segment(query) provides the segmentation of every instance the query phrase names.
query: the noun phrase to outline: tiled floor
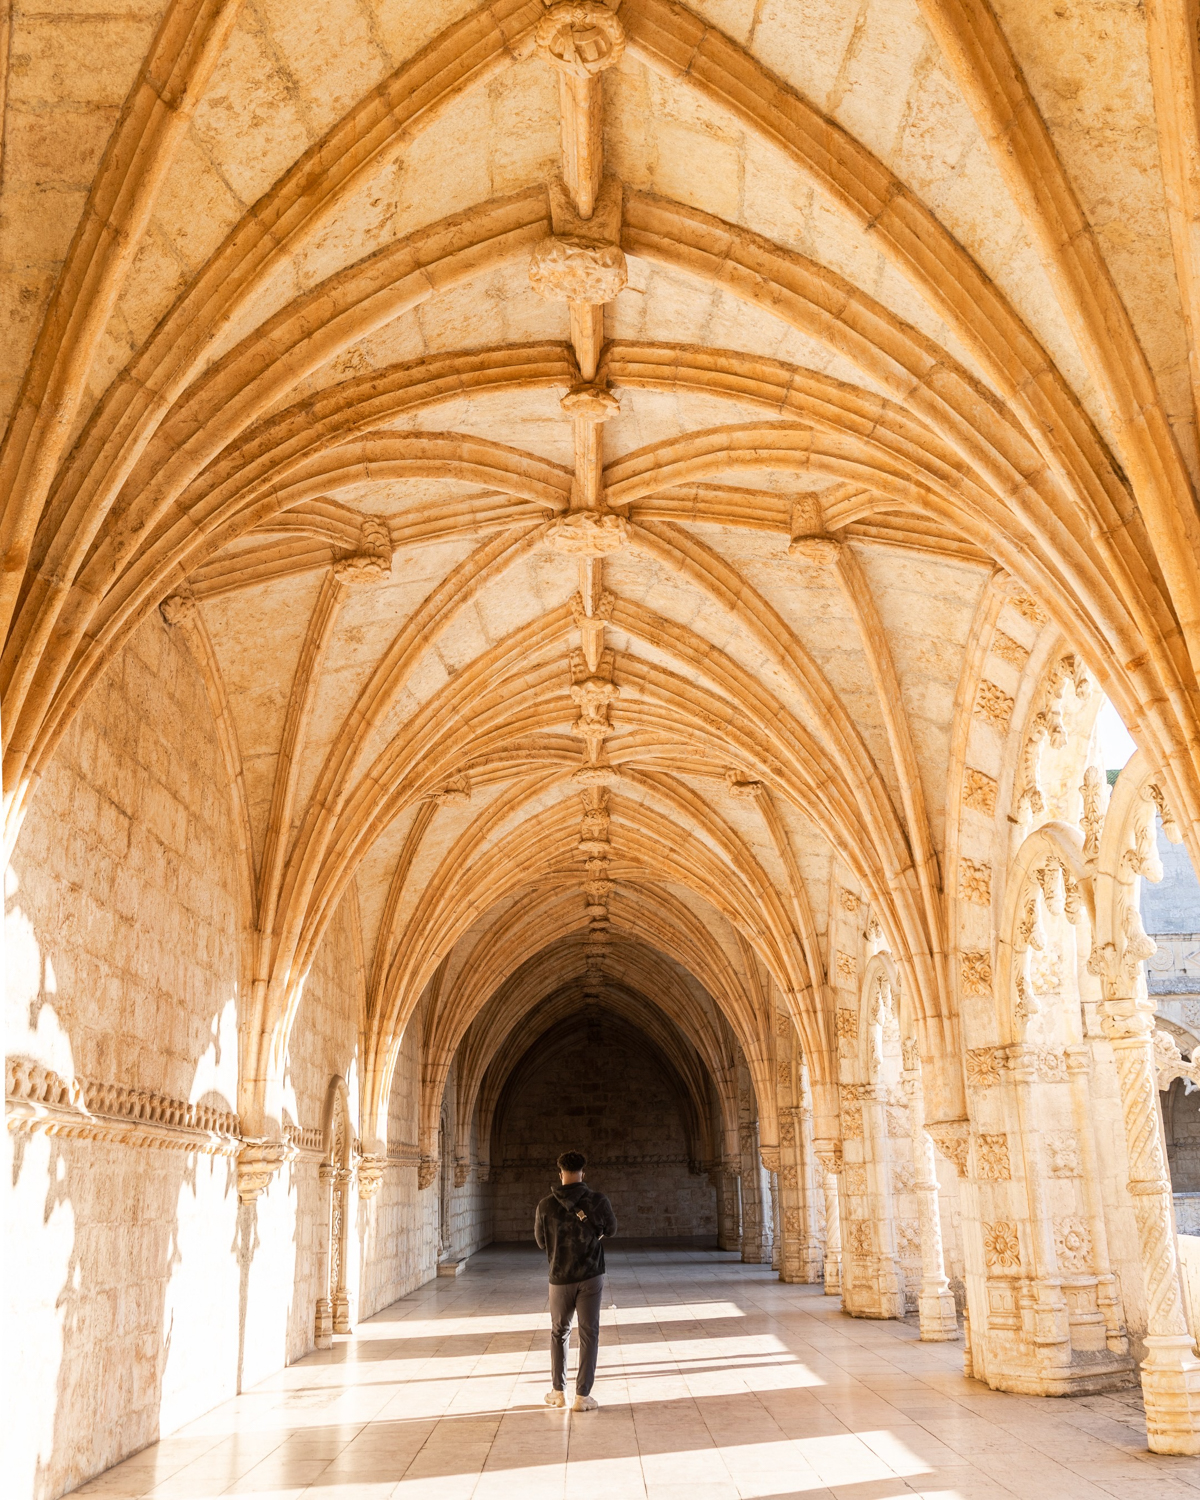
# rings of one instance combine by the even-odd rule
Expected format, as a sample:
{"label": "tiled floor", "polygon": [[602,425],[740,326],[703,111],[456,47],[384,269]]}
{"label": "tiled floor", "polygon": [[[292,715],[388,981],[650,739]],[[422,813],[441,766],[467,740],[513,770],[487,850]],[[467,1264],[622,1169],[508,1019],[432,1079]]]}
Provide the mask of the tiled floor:
{"label": "tiled floor", "polygon": [[1200,1461],[1149,1455],[1136,1393],[1056,1401],[999,1394],[961,1376],[961,1345],[921,1345],[912,1326],[851,1320],[816,1288],[783,1286],[771,1273],[704,1251],[621,1251],[611,1250],[596,1413],[576,1416],[543,1407],[548,1367],[545,1267],[536,1252],[495,1248],[475,1257],[459,1279],[434,1281],[371,1320],[329,1352],[315,1354],[93,1481],[79,1492],[121,1500],[202,1500],[225,1493],[281,1500],[540,1500],[788,1500],[884,1500],[915,1495],[945,1500],[1019,1496],[1035,1500],[1200,1498]]}

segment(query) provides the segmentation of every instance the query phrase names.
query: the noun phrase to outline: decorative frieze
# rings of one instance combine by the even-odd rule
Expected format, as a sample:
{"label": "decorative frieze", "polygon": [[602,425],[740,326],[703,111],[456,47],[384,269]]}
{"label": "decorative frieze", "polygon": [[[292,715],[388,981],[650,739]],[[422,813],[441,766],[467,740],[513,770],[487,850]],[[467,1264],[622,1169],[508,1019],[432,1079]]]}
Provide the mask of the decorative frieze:
{"label": "decorative frieze", "polygon": [[29,1058],[16,1056],[6,1059],[6,1114],[8,1130],[52,1134],[130,1145],[229,1155],[236,1155],[241,1146],[239,1122],[236,1113],[124,1085],[76,1077],[69,1080]]}

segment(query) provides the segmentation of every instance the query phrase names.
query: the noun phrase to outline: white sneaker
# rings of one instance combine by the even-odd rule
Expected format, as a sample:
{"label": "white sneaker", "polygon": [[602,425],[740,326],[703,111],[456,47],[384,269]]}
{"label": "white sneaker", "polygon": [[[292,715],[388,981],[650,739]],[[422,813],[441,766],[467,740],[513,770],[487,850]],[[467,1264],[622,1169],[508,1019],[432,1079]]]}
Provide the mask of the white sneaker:
{"label": "white sneaker", "polygon": [[587,1396],[577,1395],[573,1403],[572,1410],[576,1412],[585,1412],[597,1410],[599,1406],[598,1401],[591,1396]]}
{"label": "white sneaker", "polygon": [[559,1390],[551,1390],[545,1394],[544,1401],[547,1406],[561,1408],[566,1405],[564,1392]]}

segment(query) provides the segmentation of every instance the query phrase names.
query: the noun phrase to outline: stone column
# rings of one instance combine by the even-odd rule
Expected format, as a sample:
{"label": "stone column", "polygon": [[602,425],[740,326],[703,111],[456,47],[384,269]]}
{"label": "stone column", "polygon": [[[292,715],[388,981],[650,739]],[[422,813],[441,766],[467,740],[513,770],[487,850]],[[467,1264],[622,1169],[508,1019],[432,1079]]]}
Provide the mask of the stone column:
{"label": "stone column", "polygon": [[839,1296],[841,1292],[841,1252],[840,1209],[838,1189],[838,1175],[842,1168],[841,1143],[829,1142],[816,1142],[814,1150],[821,1171],[826,1213],[826,1231],[823,1267],[824,1295]]}
{"label": "stone column", "polygon": [[315,1309],[315,1348],[328,1350],[333,1344],[333,1306],[329,1295],[330,1283],[330,1262],[333,1206],[332,1197],[334,1178],[337,1170],[332,1163],[322,1162],[318,1170],[325,1210],[324,1217],[325,1231],[320,1240],[317,1258],[317,1283],[320,1290]]}
{"label": "stone column", "polygon": [[336,1165],[333,1169],[332,1205],[329,1243],[330,1265],[330,1293],[333,1332],[345,1334],[352,1331],[349,1308],[349,1299],[346,1286],[345,1239],[348,1189],[351,1176],[350,1168]]}
{"label": "stone column", "polygon": [[1118,1073],[1130,1172],[1129,1190],[1133,1199],[1148,1314],[1147,1355],[1141,1366],[1149,1448],[1156,1453],[1200,1455],[1200,1367],[1186,1323],[1181,1291],[1172,1198],[1158,1098],[1152,1039],[1154,1019],[1149,1003],[1119,997],[1102,1002],[1103,1025],[1112,1045]]}
{"label": "stone column", "polygon": [[924,1107],[920,1071],[905,1073],[903,1084],[910,1108],[915,1195],[917,1199],[922,1259],[922,1282],[918,1300],[921,1341],[948,1341],[958,1339],[958,1326],[954,1300],[945,1271],[936,1169],[933,1144],[924,1127]]}
{"label": "stone column", "polygon": [[741,1161],[741,1204],[742,1212],[741,1257],[743,1262],[757,1264],[762,1262],[764,1249],[764,1209],[762,1199],[762,1176],[758,1158],[756,1123],[742,1127],[739,1141]]}
{"label": "stone column", "polygon": [[1093,1247],[1093,1266],[1097,1279],[1097,1305],[1105,1322],[1107,1347],[1112,1354],[1129,1356],[1128,1337],[1122,1311],[1117,1281],[1111,1267],[1103,1199],[1100,1187],[1100,1174],[1092,1126],[1089,1080],[1092,1062],[1091,1048],[1086,1044],[1068,1046],[1065,1050],[1067,1070],[1071,1086],[1072,1111],[1078,1145],[1084,1197]]}
{"label": "stone column", "polygon": [[779,1259],[780,1279],[785,1282],[807,1284],[822,1280],[822,1256],[813,1197],[810,1167],[810,1115],[801,1105],[782,1109],[779,1184],[781,1241]]}
{"label": "stone column", "polygon": [[717,1203],[717,1231],[718,1249],[725,1251],[737,1251],[740,1247],[740,1226],[738,1180],[739,1164],[737,1158],[728,1157],[713,1168],[709,1175],[716,1191]]}

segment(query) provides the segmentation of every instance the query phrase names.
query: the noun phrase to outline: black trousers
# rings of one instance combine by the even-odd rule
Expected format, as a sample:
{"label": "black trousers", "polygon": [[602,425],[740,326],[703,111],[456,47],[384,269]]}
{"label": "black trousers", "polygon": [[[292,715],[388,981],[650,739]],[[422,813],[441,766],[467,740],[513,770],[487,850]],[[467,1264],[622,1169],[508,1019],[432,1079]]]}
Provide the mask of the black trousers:
{"label": "black trousers", "polygon": [[551,1368],[553,1389],[564,1390],[568,1342],[573,1319],[578,1315],[579,1359],[576,1381],[576,1394],[582,1396],[590,1395],[594,1382],[598,1351],[600,1310],[605,1277],[601,1275],[582,1282],[548,1286],[551,1318]]}

